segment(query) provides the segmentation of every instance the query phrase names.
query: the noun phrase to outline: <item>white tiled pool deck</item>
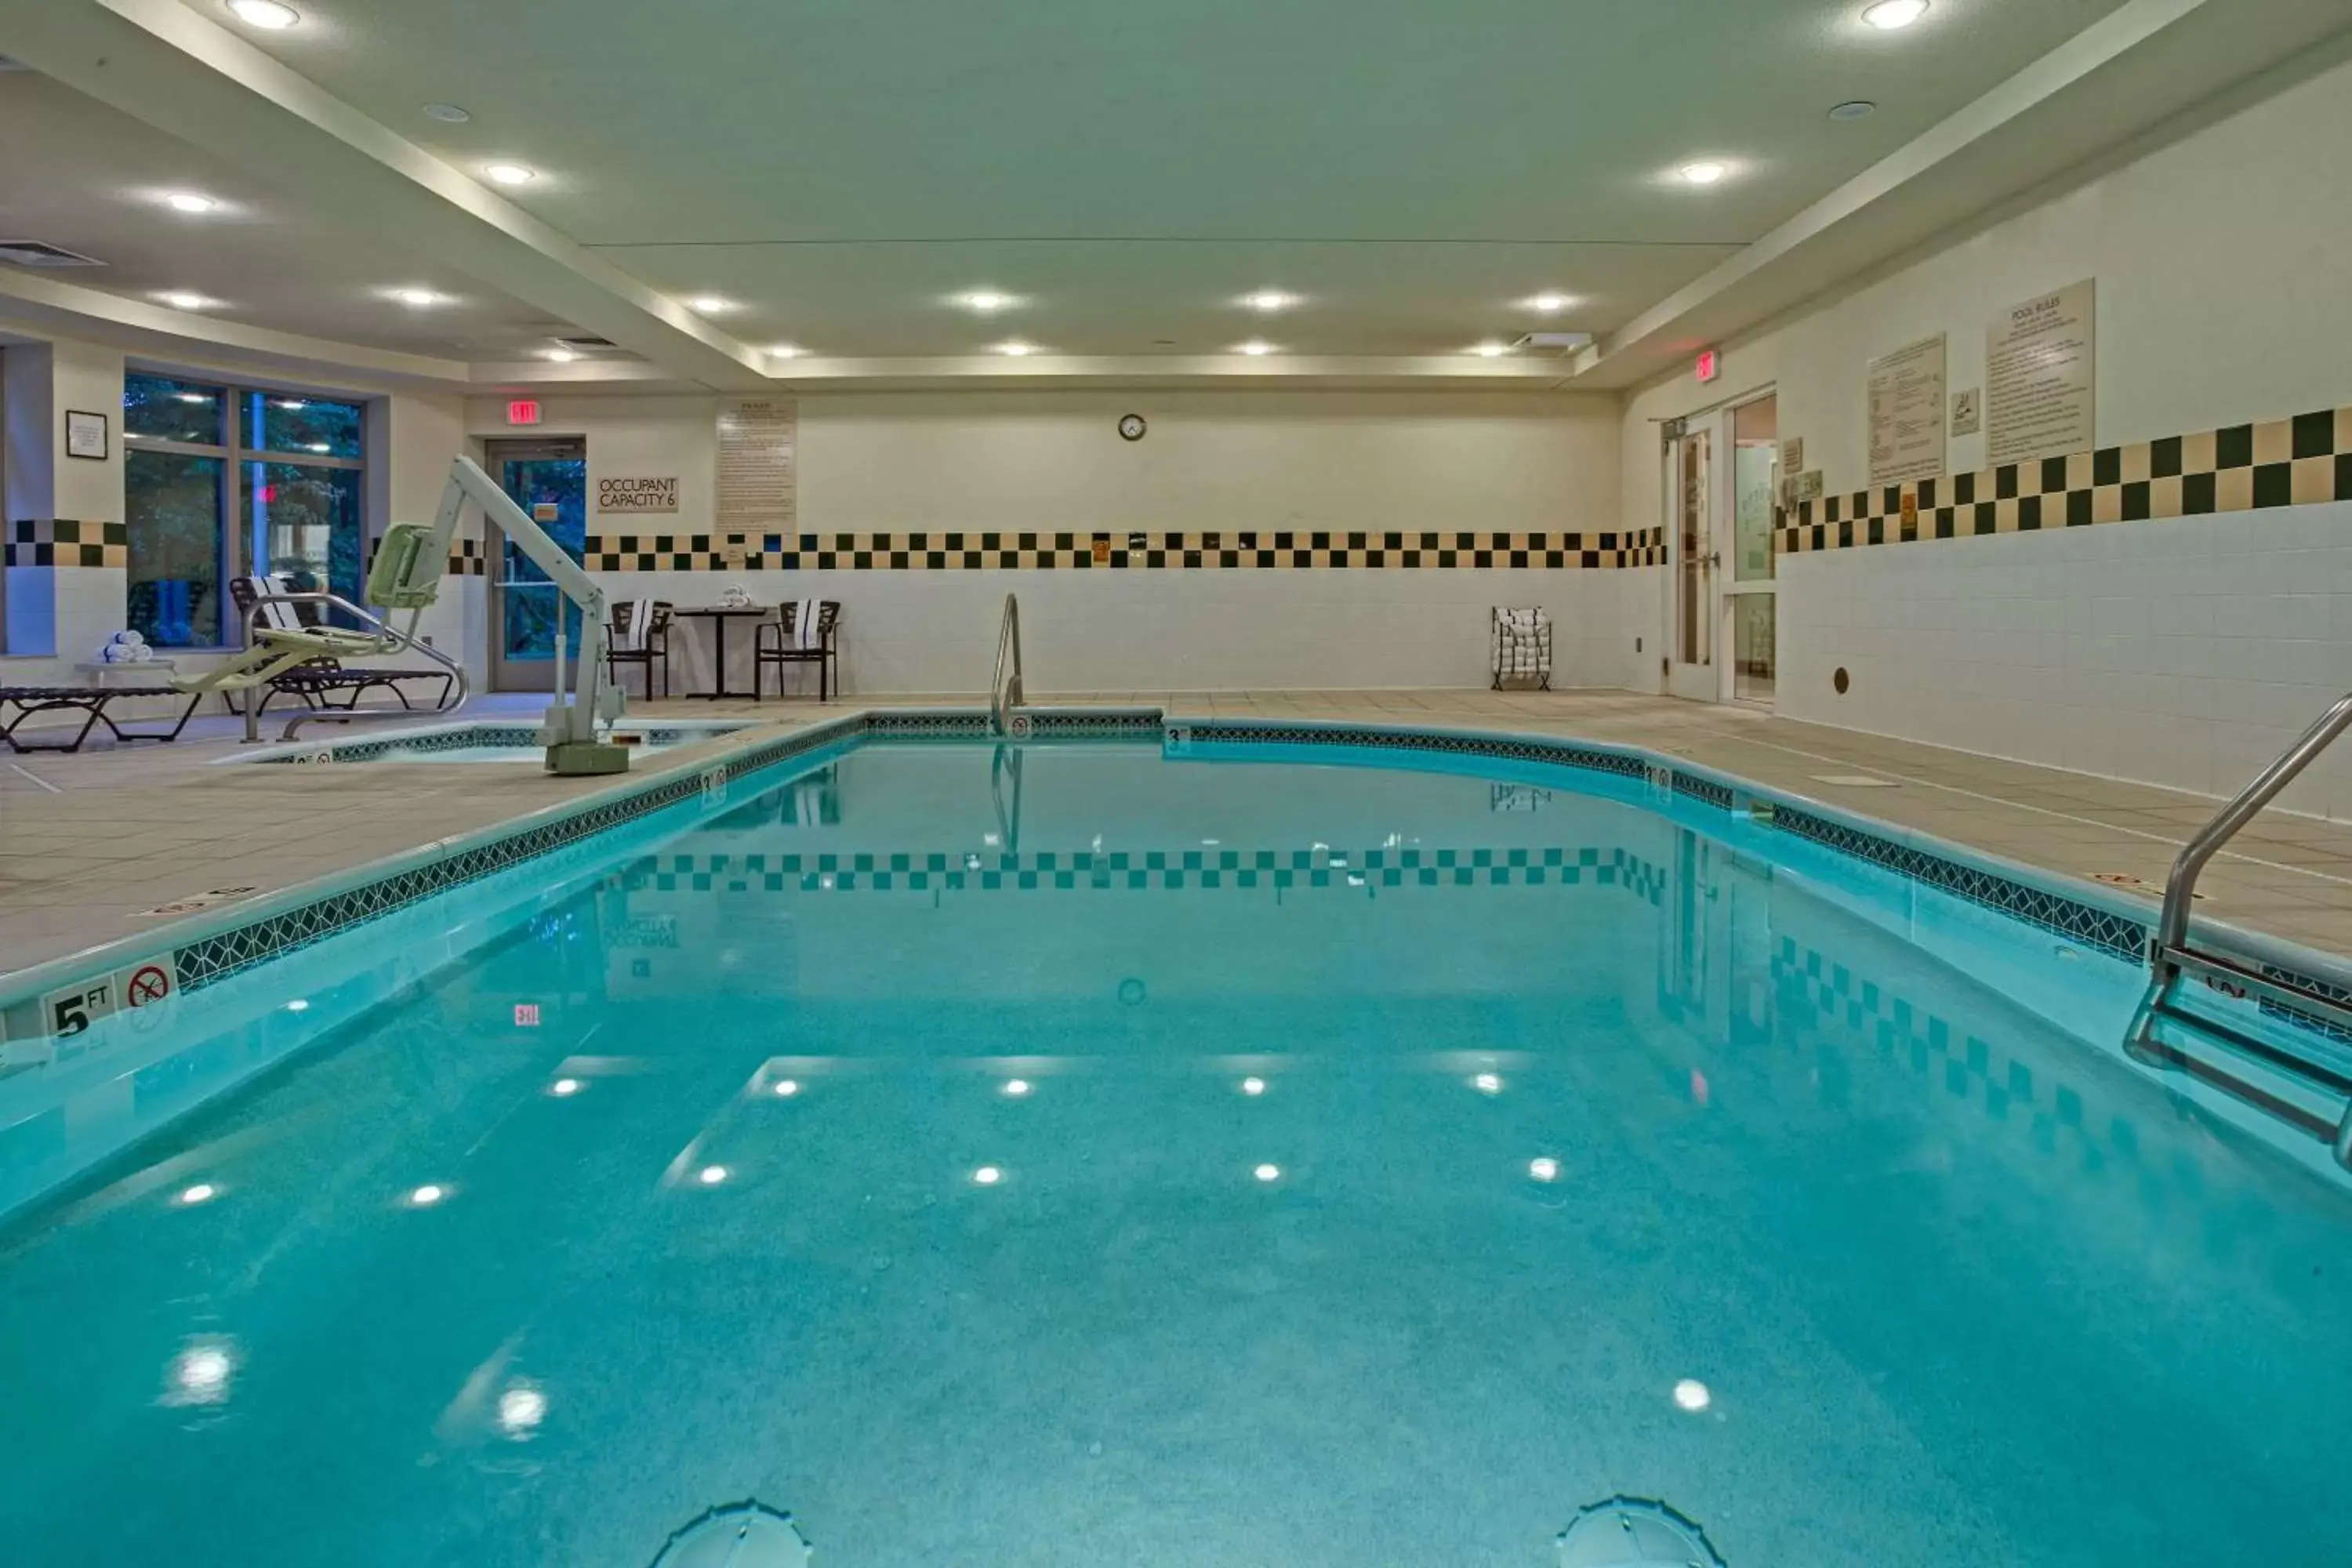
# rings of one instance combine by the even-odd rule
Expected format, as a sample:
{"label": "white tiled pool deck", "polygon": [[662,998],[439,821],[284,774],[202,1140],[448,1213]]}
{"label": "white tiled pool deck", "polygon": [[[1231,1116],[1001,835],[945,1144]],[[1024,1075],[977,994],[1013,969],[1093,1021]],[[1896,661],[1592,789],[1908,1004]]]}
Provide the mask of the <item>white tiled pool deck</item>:
{"label": "white tiled pool deck", "polygon": [[[530,768],[414,763],[327,768],[213,766],[239,749],[236,721],[205,718],[179,743],[0,757],[0,973],[134,935],[159,923],[145,911],[219,887],[286,888],[557,803],[610,781],[554,779]],[[2041,868],[2085,877],[2131,878],[2158,889],[2181,843],[2217,809],[2208,797],[1776,719],[1756,711],[1598,690],[1551,693],[1417,690],[1239,692],[1126,691],[1032,695],[1034,704],[1150,704],[1176,715],[1337,720],[1525,732],[1635,743]],[[2352,955],[2352,826],[2273,811],[2256,821],[2207,871],[2199,913],[2335,952]],[[981,703],[967,694],[814,702],[654,703],[632,708],[636,717],[752,718],[785,730],[868,707]],[[472,704],[470,717],[528,717],[543,699],[497,696]],[[646,772],[686,764],[740,738],[678,748],[641,764]]]}

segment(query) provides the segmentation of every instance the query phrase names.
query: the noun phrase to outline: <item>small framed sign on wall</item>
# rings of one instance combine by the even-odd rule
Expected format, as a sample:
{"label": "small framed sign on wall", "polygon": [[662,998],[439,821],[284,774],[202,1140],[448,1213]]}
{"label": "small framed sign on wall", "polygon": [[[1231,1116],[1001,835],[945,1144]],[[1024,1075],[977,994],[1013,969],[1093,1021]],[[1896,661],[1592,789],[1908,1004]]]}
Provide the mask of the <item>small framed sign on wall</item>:
{"label": "small framed sign on wall", "polygon": [[108,417],[104,413],[73,410],[65,413],[66,429],[66,456],[73,458],[104,461],[110,457],[110,429]]}

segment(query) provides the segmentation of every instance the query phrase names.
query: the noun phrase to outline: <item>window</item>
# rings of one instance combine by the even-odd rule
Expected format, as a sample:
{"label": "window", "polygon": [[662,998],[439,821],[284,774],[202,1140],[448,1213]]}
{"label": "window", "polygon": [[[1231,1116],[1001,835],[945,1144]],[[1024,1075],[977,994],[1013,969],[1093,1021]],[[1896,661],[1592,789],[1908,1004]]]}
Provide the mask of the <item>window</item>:
{"label": "window", "polygon": [[365,569],[363,410],[360,405],[265,390],[209,385],[133,373],[125,378],[124,416],[130,623],[158,647],[208,648],[236,645],[242,635],[226,587],[236,574],[281,574],[296,592],[331,591],[357,603]]}

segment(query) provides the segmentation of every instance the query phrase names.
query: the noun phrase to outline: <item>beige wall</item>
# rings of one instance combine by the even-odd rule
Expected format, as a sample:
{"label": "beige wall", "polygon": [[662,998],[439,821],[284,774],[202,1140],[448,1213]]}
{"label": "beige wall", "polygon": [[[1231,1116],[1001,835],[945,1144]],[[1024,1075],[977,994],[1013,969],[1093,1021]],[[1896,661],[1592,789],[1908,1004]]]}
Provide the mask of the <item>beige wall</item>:
{"label": "beige wall", "polygon": [[[1822,468],[1831,494],[1867,482],[1866,363],[1937,332],[1948,334],[1949,387],[1982,386],[1985,326],[2000,310],[2084,278],[2097,279],[2098,442],[2116,445],[2352,402],[2352,289],[2344,282],[2352,234],[2343,151],[2352,145],[2352,62],[2328,70],[2032,209],[1943,243],[1891,274],[1816,303],[1796,318],[1725,346],[1721,379],[1702,388],[1686,371],[1638,392],[1623,421],[1624,518],[1654,525],[1663,508],[1654,424],[1768,385],[1778,386],[1782,435],[1805,437],[1808,466]],[[1983,436],[1952,437],[1948,460],[1953,473],[1982,466]]]}
{"label": "beige wall", "polygon": [[[1618,415],[1614,398],[1541,394],[1092,392],[829,395],[799,399],[799,518],[805,531],[1397,530],[1604,531],[1615,514]],[[1354,569],[735,574],[763,600],[817,594],[845,604],[845,674],[852,691],[959,691],[984,686],[1003,595],[1021,594],[1034,689],[1063,691],[1264,686],[1464,686],[1486,681],[1488,605],[1542,603],[1559,623],[1559,682],[1616,685],[1631,673],[1626,606],[1647,603],[1649,573]],[[530,432],[509,431],[503,398],[469,400],[467,434],[478,439],[525,434],[585,436],[593,478],[677,476],[682,484],[678,516],[590,524],[605,532],[693,534],[711,527],[717,398],[555,396]],[[660,573],[615,578],[614,591],[707,601],[729,576]],[[1142,442],[1122,441],[1115,424],[1127,412],[1143,414],[1150,428]],[[692,650],[683,654],[682,679],[708,679]]]}
{"label": "beige wall", "polygon": [[[1614,514],[1616,416],[1614,399],[1586,395],[1135,393],[840,394],[800,398],[800,520],[811,531],[1353,528],[1606,529]],[[593,474],[679,477],[682,500],[677,519],[634,519],[633,532],[695,532],[711,525],[717,398],[561,395],[544,399],[541,425],[520,431],[506,426],[504,399],[469,399],[467,431],[473,437],[584,435]],[[1145,415],[1150,432],[1138,444],[1119,439],[1114,425],[1128,411]]]}
{"label": "beige wall", "polygon": [[[2339,504],[1781,556],[1779,710],[1790,716],[2213,793],[2233,791],[2352,679],[2351,507]],[[2030,208],[2007,215],[1725,349],[1723,378],[1703,389],[1686,373],[1643,390],[1629,403],[1622,429],[1623,519],[1629,527],[1662,520],[1658,422],[1768,386],[1778,388],[1781,435],[1802,437],[1832,495],[1866,485],[1866,363],[1937,332],[1947,334],[1950,389],[1982,385],[1986,323],[2015,303],[2085,278],[2097,280],[2097,442],[2112,446],[2352,405],[2352,291],[2341,279],[2352,237],[2343,163],[2352,139],[2352,63],[2313,75]],[[2352,767],[2314,775],[2293,799],[2305,808],[2352,816]],[[1982,436],[1950,438],[1949,472],[1983,466]],[[1831,684],[1839,668],[1851,677],[1843,697]],[[1652,625],[1667,625],[1663,592]]]}

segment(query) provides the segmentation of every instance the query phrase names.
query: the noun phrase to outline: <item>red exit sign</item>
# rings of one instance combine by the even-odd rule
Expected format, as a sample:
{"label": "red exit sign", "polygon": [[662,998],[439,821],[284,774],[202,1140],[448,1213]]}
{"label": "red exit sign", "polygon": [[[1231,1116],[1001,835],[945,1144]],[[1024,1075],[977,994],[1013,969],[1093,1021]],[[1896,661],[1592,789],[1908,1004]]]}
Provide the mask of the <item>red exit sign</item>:
{"label": "red exit sign", "polygon": [[537,426],[541,422],[542,409],[541,403],[535,399],[509,400],[506,408],[509,426]]}
{"label": "red exit sign", "polygon": [[1702,384],[1713,383],[1720,374],[1720,362],[1718,350],[1709,349],[1699,353],[1695,363],[1696,379]]}

